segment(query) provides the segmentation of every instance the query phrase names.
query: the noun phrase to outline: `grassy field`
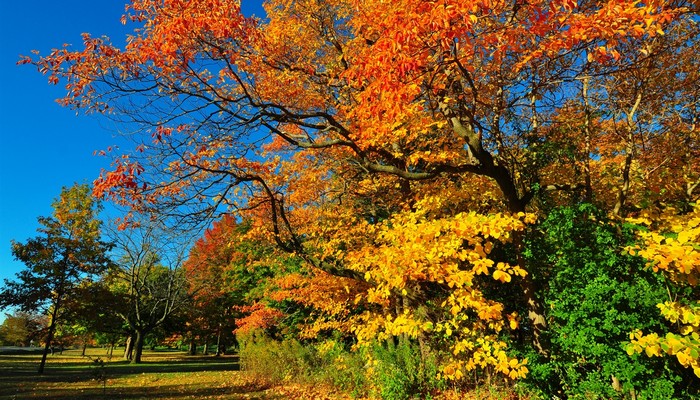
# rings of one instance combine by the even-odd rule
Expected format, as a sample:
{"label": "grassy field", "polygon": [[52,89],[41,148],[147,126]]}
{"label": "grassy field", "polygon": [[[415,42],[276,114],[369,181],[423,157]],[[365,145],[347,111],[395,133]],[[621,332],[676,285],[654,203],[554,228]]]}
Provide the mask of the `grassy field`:
{"label": "grassy field", "polygon": [[[61,354],[49,355],[44,374],[39,376],[36,372],[41,358],[41,353],[27,354],[0,354],[0,400],[39,399],[173,399],[229,399],[268,400],[283,399],[306,400],[350,400],[350,396],[326,386],[311,383],[301,384],[290,381],[276,386],[254,379],[248,374],[239,370],[238,356],[229,355],[220,357],[206,356],[188,356],[185,352],[163,351],[144,351],[142,364],[132,365],[118,357],[108,359],[105,349],[88,349],[85,357],[81,356],[81,350],[67,350]],[[511,392],[490,387],[468,393],[450,392],[435,396],[436,400],[456,400],[513,399],[522,398]]]}
{"label": "grassy field", "polygon": [[[190,399],[279,399],[286,398],[283,393],[247,378],[239,369],[238,358],[234,356],[215,357],[211,356],[189,356],[181,352],[155,352],[145,351],[142,364],[132,365],[115,357],[108,361],[105,349],[89,349],[84,358],[79,350],[67,350],[61,354],[49,355],[44,375],[36,374],[41,354],[0,355],[0,399]],[[103,360],[103,364],[94,361],[98,359]]]}

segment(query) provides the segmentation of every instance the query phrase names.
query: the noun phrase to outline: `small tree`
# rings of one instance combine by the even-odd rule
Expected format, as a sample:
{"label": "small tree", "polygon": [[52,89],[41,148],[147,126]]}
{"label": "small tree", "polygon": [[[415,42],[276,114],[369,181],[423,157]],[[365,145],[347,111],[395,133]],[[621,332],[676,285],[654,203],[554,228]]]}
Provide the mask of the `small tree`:
{"label": "small tree", "polygon": [[110,262],[106,254],[110,248],[109,244],[100,240],[100,222],[97,218],[101,206],[92,198],[88,185],[76,185],[69,188],[64,188],[53,204],[54,211],[52,217],[38,217],[41,226],[38,230],[40,235],[23,243],[12,242],[12,252],[15,258],[25,264],[27,268],[19,272],[15,281],[5,280],[4,286],[0,292],[0,307],[17,306],[23,311],[32,311],[41,310],[49,313],[49,322],[43,356],[37,373],[43,373],[46,360],[58,323],[62,317],[64,299],[70,296],[81,282],[106,269]]}

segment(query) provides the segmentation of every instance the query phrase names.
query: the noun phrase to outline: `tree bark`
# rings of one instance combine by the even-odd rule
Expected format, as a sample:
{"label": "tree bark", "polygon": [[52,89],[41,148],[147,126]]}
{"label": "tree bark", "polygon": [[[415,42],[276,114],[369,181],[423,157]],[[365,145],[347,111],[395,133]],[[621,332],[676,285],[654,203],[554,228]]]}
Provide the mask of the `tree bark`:
{"label": "tree bark", "polygon": [[215,356],[219,356],[222,354],[221,349],[221,332],[222,328],[220,323],[217,331],[217,335],[216,350]]}
{"label": "tree bark", "polygon": [[191,355],[196,355],[196,344],[194,339],[191,339],[189,345],[188,354]]}
{"label": "tree bark", "polygon": [[135,344],[134,342],[133,349],[134,351],[133,358],[131,361],[132,364],[136,364],[141,363],[144,343],[146,333],[138,330],[136,332]]}
{"label": "tree bark", "polygon": [[108,354],[110,360],[111,360],[115,346],[115,343],[113,339],[110,343],[110,346]]}
{"label": "tree bark", "polygon": [[592,204],[593,198],[593,192],[591,178],[590,155],[591,149],[592,127],[592,112],[590,108],[588,92],[589,84],[589,78],[587,77],[583,79],[582,97],[583,95],[585,120],[584,121],[584,145],[583,168],[585,191],[585,201]]}
{"label": "tree bark", "polygon": [[56,319],[58,315],[58,310],[61,304],[61,293],[57,297],[52,309],[51,320],[47,333],[47,337],[39,368],[38,369],[38,374],[43,374],[46,362],[47,356],[51,348],[52,342],[54,337],[56,326]]}
{"label": "tree bark", "polygon": [[627,114],[627,133],[625,151],[626,152],[622,170],[622,182],[619,189],[615,205],[613,211],[613,215],[620,217],[627,198],[630,186],[630,172],[633,160],[635,158],[634,131],[636,127],[635,116],[637,110],[641,102],[642,95],[641,90],[636,97],[635,103]]}
{"label": "tree bark", "polygon": [[55,329],[55,312],[48,329],[47,337],[41,361],[38,370],[38,374],[43,374],[46,362],[47,356],[51,348],[51,344],[53,340]]}
{"label": "tree bark", "polygon": [[[537,352],[545,357],[549,357],[549,344],[545,342],[542,334],[547,328],[547,324],[543,304],[537,297],[537,287],[532,276],[532,271],[528,271],[528,274],[522,278],[522,298],[526,305],[528,319],[532,329],[532,344]],[[523,256],[524,246],[524,232],[514,232],[514,243],[516,247],[516,254],[518,265],[527,270],[527,262]]]}
{"label": "tree bark", "polygon": [[133,358],[134,338],[133,334],[129,334],[131,335],[127,338],[125,345],[125,349],[123,359],[129,361],[131,361]]}

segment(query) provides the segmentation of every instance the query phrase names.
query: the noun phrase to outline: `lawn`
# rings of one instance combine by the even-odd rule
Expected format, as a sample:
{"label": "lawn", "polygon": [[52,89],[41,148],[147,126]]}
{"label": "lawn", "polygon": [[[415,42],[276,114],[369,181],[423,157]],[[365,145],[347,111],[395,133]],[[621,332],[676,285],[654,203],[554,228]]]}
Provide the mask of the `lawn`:
{"label": "lawn", "polygon": [[0,399],[185,399],[189,398],[208,399],[278,399],[285,398],[283,393],[262,383],[255,382],[239,371],[238,356],[189,356],[181,352],[161,352],[145,351],[142,364],[132,365],[115,357],[109,360],[104,349],[88,349],[86,357],[81,356],[80,350],[67,350],[61,354],[49,355],[44,375],[36,374],[41,354],[24,354],[0,355]]}
{"label": "lawn", "polygon": [[[237,355],[215,356],[190,356],[180,351],[144,351],[143,363],[136,365],[130,364],[119,357],[108,359],[105,349],[88,349],[85,357],[80,350],[67,350],[61,354],[49,355],[44,374],[39,376],[36,372],[41,358],[41,353],[28,354],[24,353],[0,354],[0,400],[41,399],[172,399],[227,399],[268,400],[280,399],[350,400],[349,396],[325,385],[288,381],[276,386],[254,379],[247,373],[239,370],[239,361]],[[434,398],[443,400],[468,399],[519,398],[512,393],[500,391],[493,388],[484,388],[470,393],[446,392]]]}

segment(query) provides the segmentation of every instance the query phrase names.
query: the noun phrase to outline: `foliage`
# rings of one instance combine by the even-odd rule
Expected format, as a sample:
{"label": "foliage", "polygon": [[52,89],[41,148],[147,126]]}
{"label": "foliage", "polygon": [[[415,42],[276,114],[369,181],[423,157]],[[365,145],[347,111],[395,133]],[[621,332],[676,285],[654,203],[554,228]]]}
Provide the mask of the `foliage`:
{"label": "foliage", "polygon": [[43,235],[29,240],[25,243],[13,242],[12,251],[16,258],[26,264],[28,268],[17,274],[18,281],[5,280],[5,286],[0,296],[0,304],[4,307],[10,305],[18,306],[23,310],[47,310],[49,306],[54,307],[85,278],[103,271],[110,264],[106,254],[110,247],[107,243],[100,241],[100,222],[97,218],[100,207],[90,194],[90,188],[86,185],[76,185],[70,188],[63,188],[59,198],[52,204],[54,211],[52,217],[38,217],[41,227],[37,230]]}
{"label": "foliage", "polygon": [[[639,268],[639,259],[619,253],[631,243],[626,230],[611,227],[601,216],[628,217],[661,202],[685,205],[697,199],[700,182],[697,121],[700,78],[697,2],[660,0],[556,1],[269,0],[264,20],[243,16],[238,0],[132,0],[122,21],[136,27],[123,48],[86,34],[81,49],[66,47],[20,60],[35,65],[52,83],[65,82],[67,92],[61,104],[128,122],[140,146],[128,154],[112,154],[115,164],[95,181],[94,194],[130,207],[127,225],[143,211],[189,228],[227,214],[192,253],[191,274],[218,314],[236,304],[241,332],[263,327],[276,338],[325,339],[335,334],[364,352],[377,342],[408,341],[435,352],[440,377],[458,383],[497,375],[514,381],[551,363],[556,385],[571,394],[615,395],[602,382],[612,374],[626,390],[657,382],[675,373],[660,360],[635,360],[630,371],[619,345],[635,329],[663,329],[650,311],[661,298],[658,278]],[[554,206],[593,202],[606,212],[553,212],[549,223],[529,228],[539,217],[546,220]],[[210,332],[218,323],[193,314],[192,324]],[[527,358],[516,353],[527,341],[537,354]],[[669,271],[682,263],[676,245]],[[409,387],[425,377],[416,377],[395,387]],[[678,240],[697,240],[679,232]]]}
{"label": "foliage", "polygon": [[[500,330],[512,328],[509,319],[514,318],[502,304],[485,297],[477,277],[483,275],[506,285],[528,274],[519,266],[495,259],[491,254],[494,247],[511,241],[513,236],[525,228],[525,223],[533,221],[534,215],[485,215],[458,213],[450,218],[430,219],[426,218],[432,207],[443,207],[438,199],[428,198],[434,203],[427,207],[419,201],[414,212],[397,214],[384,223],[364,227],[369,235],[378,237],[372,245],[347,254],[348,264],[364,272],[365,278],[373,286],[366,292],[366,303],[398,308],[396,313],[366,311],[356,320],[353,328],[360,345],[376,340],[382,341],[396,337],[406,336],[415,339],[434,332],[441,336],[446,350],[453,354],[453,359],[442,367],[442,374],[448,379],[458,379],[477,368],[495,367],[497,371],[513,379],[526,376],[526,361],[507,356],[506,344],[497,337]],[[414,300],[427,297],[434,301],[432,309],[426,310],[422,303]],[[442,286],[444,294],[426,293],[429,288]],[[514,319],[512,329],[518,328]]]}
{"label": "foliage", "polygon": [[23,311],[40,310],[50,314],[44,353],[39,369],[39,373],[43,372],[47,353],[49,349],[58,323],[64,319],[64,301],[76,293],[76,289],[82,282],[102,272],[111,265],[107,252],[111,249],[111,245],[101,240],[101,221],[97,218],[100,208],[96,200],[92,198],[89,185],[75,185],[69,188],[63,188],[59,197],[53,202],[53,217],[40,217],[39,222],[41,226],[38,230],[42,235],[22,243],[13,242],[11,253],[28,267],[17,274],[17,281],[5,280],[5,285],[0,294],[0,308],[10,305],[19,306]]}
{"label": "foliage", "polygon": [[395,400],[412,398],[418,395],[425,397],[446,387],[445,381],[438,378],[439,369],[434,357],[424,360],[417,345],[407,342],[396,344],[381,344],[376,342],[359,352],[352,352],[340,341],[333,339],[304,344],[294,339],[275,340],[259,331],[240,336],[241,346],[241,360],[243,370],[262,380],[266,380],[278,385],[287,382],[330,385],[354,396]]}
{"label": "foliage", "polygon": [[661,319],[655,318],[656,304],[668,297],[667,288],[663,278],[648,270],[642,270],[643,260],[629,255],[623,250],[634,238],[629,228],[620,226],[591,205],[583,204],[554,210],[537,228],[528,246],[530,259],[539,266],[536,272],[546,289],[541,292],[548,309],[550,352],[547,359],[540,357],[533,359],[533,375],[529,380],[537,385],[549,396],[563,394],[573,397],[615,398],[634,391],[638,399],[673,398],[682,397],[685,384],[683,373],[665,361],[629,357],[622,346],[630,332],[640,329],[663,332],[665,328]]}
{"label": "foliage", "polygon": [[656,304],[661,314],[672,326],[673,330],[669,332],[655,332],[643,334],[645,329],[641,328],[630,334],[630,341],[627,350],[630,355],[643,352],[650,357],[666,355],[675,356],[678,362],[685,368],[692,368],[694,374],[700,379],[700,293],[697,288],[700,276],[700,207],[696,205],[692,211],[684,214],[676,215],[673,209],[668,210],[652,220],[647,218],[632,220],[650,225],[651,230],[639,232],[641,243],[628,249],[633,253],[648,259],[647,265],[655,272],[661,272],[669,278],[677,288],[686,288],[670,300]]}
{"label": "foliage", "polygon": [[373,397],[395,400],[400,400],[414,398],[418,395],[422,398],[429,398],[432,393],[447,387],[445,379],[440,377],[440,370],[435,355],[423,356],[418,345],[407,341],[400,341],[397,345],[375,343],[364,357],[368,358],[370,387]]}
{"label": "foliage", "polygon": [[11,315],[6,312],[4,322],[0,326],[0,344],[8,346],[20,346],[39,345],[47,324],[46,318],[41,315],[18,311]]}

